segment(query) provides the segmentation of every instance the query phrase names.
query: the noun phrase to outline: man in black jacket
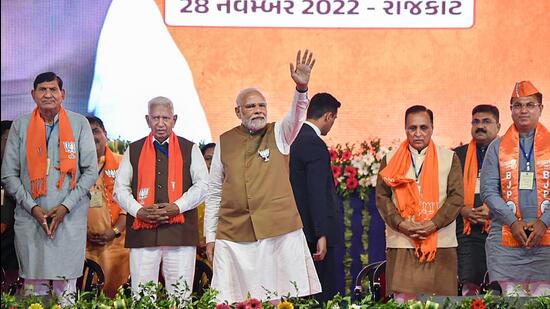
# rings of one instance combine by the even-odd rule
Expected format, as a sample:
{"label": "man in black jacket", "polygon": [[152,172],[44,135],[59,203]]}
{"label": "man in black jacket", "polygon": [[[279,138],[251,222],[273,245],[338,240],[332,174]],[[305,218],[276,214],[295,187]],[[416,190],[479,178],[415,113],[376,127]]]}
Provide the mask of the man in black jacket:
{"label": "man in black jacket", "polygon": [[307,118],[291,147],[290,156],[290,179],[295,198],[303,224],[303,230],[315,263],[316,270],[322,286],[322,293],[316,295],[316,299],[320,302],[325,302],[333,297],[336,293],[336,282],[334,247],[341,244],[341,236],[340,222],[337,207],[337,199],[330,161],[330,157],[326,143],[319,137],[327,135],[337,117],[337,111],[341,104],[331,95],[327,93],[319,93],[312,97],[307,113]]}
{"label": "man in black jacket", "polygon": [[456,221],[456,232],[458,243],[458,273],[462,288],[462,295],[469,296],[478,294],[487,268],[486,264],[485,243],[488,231],[488,206],[483,203],[480,197],[479,182],[479,175],[487,148],[492,141],[497,138],[500,127],[499,118],[499,111],[496,106],[488,105],[477,105],[472,111],[471,131],[472,139],[470,143],[458,147],[454,150],[461,162],[464,178],[464,204]]}

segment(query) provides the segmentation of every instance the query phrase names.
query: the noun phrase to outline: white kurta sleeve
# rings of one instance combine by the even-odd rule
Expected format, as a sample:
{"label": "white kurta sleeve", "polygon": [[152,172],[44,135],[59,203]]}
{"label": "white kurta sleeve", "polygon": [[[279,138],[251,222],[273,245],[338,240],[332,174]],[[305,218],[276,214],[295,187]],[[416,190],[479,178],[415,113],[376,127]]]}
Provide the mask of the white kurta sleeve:
{"label": "white kurta sleeve", "polygon": [[213,154],[208,185],[208,192],[206,198],[206,203],[204,218],[204,233],[207,243],[215,241],[220,207],[222,195],[222,186],[224,178],[224,169],[221,160],[220,150],[221,146],[219,140]]}
{"label": "white kurta sleeve", "polygon": [[119,165],[119,167],[115,181],[115,184],[113,196],[121,208],[131,215],[136,219],[138,210],[142,207],[139,203],[134,197],[132,191],[132,186],[131,186],[133,174],[133,169],[130,162],[130,147],[128,147],[123,156],[122,160]]}
{"label": "white kurta sleeve", "polygon": [[298,134],[304,121],[305,121],[309,102],[307,92],[303,93],[295,91],[290,112],[285,117],[282,121],[277,121],[274,128],[277,147],[281,153],[287,155],[290,151],[290,146]]}
{"label": "white kurta sleeve", "polygon": [[181,213],[188,211],[197,207],[201,203],[203,202],[206,196],[208,188],[208,170],[201,152],[197,145],[195,143],[192,149],[190,171],[192,181],[192,185],[179,199],[174,202],[179,208]]}

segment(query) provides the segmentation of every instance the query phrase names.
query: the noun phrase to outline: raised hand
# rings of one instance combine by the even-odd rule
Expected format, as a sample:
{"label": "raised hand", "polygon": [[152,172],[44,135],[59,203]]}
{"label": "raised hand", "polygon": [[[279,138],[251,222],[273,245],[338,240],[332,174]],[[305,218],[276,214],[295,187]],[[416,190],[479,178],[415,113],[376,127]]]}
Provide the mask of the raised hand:
{"label": "raised hand", "polygon": [[312,54],[306,49],[302,58],[301,51],[298,51],[296,58],[296,67],[290,62],[290,70],[291,76],[295,83],[298,90],[302,91],[306,91],[308,88],[308,84],[310,77],[311,71],[315,63],[315,59],[312,58]]}

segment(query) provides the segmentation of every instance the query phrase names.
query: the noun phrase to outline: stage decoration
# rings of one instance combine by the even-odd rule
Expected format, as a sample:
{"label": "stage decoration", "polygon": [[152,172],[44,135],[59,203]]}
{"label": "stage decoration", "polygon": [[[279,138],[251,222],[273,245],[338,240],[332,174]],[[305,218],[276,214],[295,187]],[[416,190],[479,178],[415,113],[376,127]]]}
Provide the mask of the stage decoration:
{"label": "stage decoration", "polygon": [[339,200],[340,213],[343,219],[344,247],[336,251],[338,265],[337,270],[337,287],[339,292],[343,294],[349,294],[354,285],[354,279],[362,268],[369,263],[385,260],[384,224],[376,208],[374,191],[380,166],[382,160],[392,147],[382,146],[380,138],[374,138],[357,144],[339,144],[329,147],[329,151],[334,181]]}
{"label": "stage decoration", "polygon": [[282,296],[266,291],[266,298],[262,299],[252,298],[234,304],[220,303],[215,300],[219,292],[209,288],[199,297],[194,294],[188,299],[177,296],[167,297],[166,292],[161,284],[149,283],[141,286],[139,297],[132,297],[130,292],[121,289],[113,299],[107,298],[103,293],[89,292],[80,292],[67,296],[71,300],[69,305],[62,307],[57,296],[51,295],[43,297],[31,296],[15,296],[3,293],[1,299],[1,308],[12,309],[18,308],[41,309],[77,308],[118,309],[151,308],[164,309],[187,308],[210,309],[235,309],[239,308],[248,309],[260,308],[267,309],[306,309],[310,308],[337,309],[365,309],[369,308],[382,309],[447,309],[518,308],[524,308],[537,309],[550,308],[550,298],[541,296],[529,298],[507,297],[496,296],[491,293],[469,297],[434,297],[421,300],[412,300],[404,304],[400,304],[391,299],[385,303],[375,300],[373,296],[369,294],[360,299],[353,300],[351,296],[342,296],[338,294],[326,303],[321,305],[311,297]]}
{"label": "stage decoration", "polygon": [[375,188],[381,161],[391,149],[391,147],[382,146],[379,137],[368,141],[363,141],[358,146],[355,144],[338,144],[329,148],[332,169],[337,193],[343,197],[346,198],[355,193],[363,200],[367,199],[369,192]]}

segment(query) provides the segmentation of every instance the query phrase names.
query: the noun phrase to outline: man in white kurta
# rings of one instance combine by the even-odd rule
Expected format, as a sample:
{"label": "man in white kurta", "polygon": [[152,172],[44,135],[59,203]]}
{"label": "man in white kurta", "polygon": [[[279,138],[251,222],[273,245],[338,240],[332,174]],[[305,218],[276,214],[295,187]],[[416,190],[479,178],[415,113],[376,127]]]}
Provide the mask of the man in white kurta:
{"label": "man in white kurta", "polygon": [[[174,285],[179,284],[179,288],[184,289],[186,283],[189,288],[182,297],[188,297],[192,288],[195,267],[196,249],[198,242],[198,220],[196,207],[203,202],[207,191],[208,171],[198,146],[185,138],[177,136],[173,131],[177,118],[173,111],[173,103],[166,97],[156,97],[149,101],[149,111],[146,119],[151,131],[150,135],[130,144],[121,161],[116,179],[114,196],[121,208],[128,212],[125,242],[125,247],[130,248],[130,271],[133,292],[138,292],[140,284],[151,281],[158,282],[160,265],[162,261],[162,272],[168,293],[173,294],[178,291]],[[175,163],[170,160],[181,161],[180,167]],[[174,221],[175,217],[181,217],[182,221]],[[182,178],[178,180],[178,173]],[[149,147],[151,152],[147,155]],[[148,202],[147,195],[151,198]]]}
{"label": "man in white kurta", "polygon": [[307,50],[302,58],[298,52],[296,68],[291,64],[291,75],[297,86],[291,111],[281,122],[266,123],[267,107],[263,94],[254,88],[243,89],[238,96],[235,112],[242,124],[222,134],[215,150],[212,162],[205,214],[205,231],[208,258],[213,262],[213,274],[212,287],[220,292],[217,300],[232,303],[245,300],[248,296],[265,300],[269,291],[273,299],[284,295],[305,296],[320,292],[321,288],[302,228],[302,224],[291,189],[288,170],[288,156],[290,145],[298,133],[305,118],[308,104],[307,89],[310,73],[315,61]]}

